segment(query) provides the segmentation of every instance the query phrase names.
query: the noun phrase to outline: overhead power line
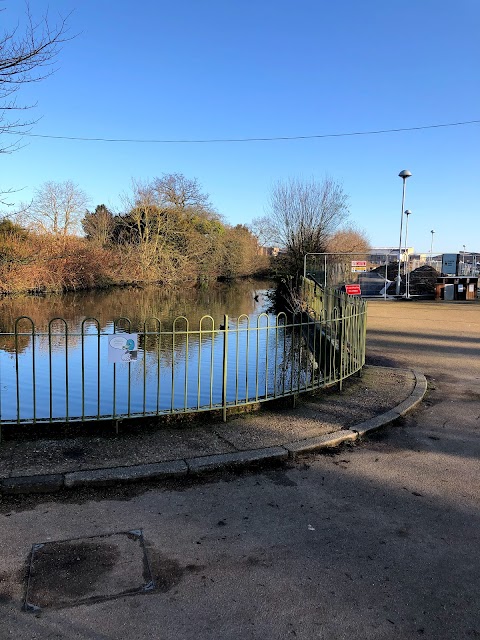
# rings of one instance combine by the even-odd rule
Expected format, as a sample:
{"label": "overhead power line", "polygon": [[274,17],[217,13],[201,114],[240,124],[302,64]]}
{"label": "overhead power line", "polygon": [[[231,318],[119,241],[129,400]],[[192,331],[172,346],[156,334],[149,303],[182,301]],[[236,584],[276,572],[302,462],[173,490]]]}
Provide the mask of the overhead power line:
{"label": "overhead power line", "polygon": [[8,132],[16,135],[50,139],[95,142],[124,143],[145,143],[168,144],[196,144],[219,143],[261,142],[276,141],[287,141],[344,137],[363,136],[423,130],[461,126],[475,124],[479,124],[480,120],[470,120],[470,121],[436,124],[420,126],[364,131],[333,133],[308,135],[261,137],[233,138],[189,139],[151,139],[117,138],[89,137],[53,135],[29,133],[17,132]]}

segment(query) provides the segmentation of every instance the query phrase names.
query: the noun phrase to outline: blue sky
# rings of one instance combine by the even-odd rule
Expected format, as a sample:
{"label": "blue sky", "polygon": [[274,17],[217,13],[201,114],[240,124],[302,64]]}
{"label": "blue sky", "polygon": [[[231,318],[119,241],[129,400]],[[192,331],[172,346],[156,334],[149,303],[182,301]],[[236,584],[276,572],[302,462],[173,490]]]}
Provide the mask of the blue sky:
{"label": "blue sky", "polygon": [[[35,117],[41,117],[31,133],[65,136],[149,139],[206,139],[311,135],[412,127],[480,119],[480,4],[478,0],[393,2],[383,0],[345,1],[224,0],[130,1],[115,0],[34,0],[30,7],[37,16],[48,8],[51,21],[75,9],[68,23],[77,37],[65,44],[58,60],[58,71],[45,81],[22,87],[17,98],[22,105],[36,102]],[[23,188],[12,201],[28,200],[42,182],[72,180],[89,194],[92,207],[102,202],[120,211],[120,194],[128,192],[132,178],[148,180],[164,173],[179,172],[198,180],[216,208],[231,224],[246,223],[263,214],[273,182],[294,176],[323,178],[327,174],[341,182],[350,197],[351,221],[366,231],[373,246],[398,246],[402,184],[398,171],[409,168],[413,175],[407,182],[406,207],[414,212],[409,221],[409,242],[417,251],[430,249],[431,229],[435,230],[434,251],[480,250],[479,225],[480,179],[480,123],[463,126],[365,136],[283,141],[193,144],[113,143],[24,138],[28,144],[17,153],[0,155],[0,188]],[[7,0],[0,24],[9,28],[21,15],[22,3]]]}

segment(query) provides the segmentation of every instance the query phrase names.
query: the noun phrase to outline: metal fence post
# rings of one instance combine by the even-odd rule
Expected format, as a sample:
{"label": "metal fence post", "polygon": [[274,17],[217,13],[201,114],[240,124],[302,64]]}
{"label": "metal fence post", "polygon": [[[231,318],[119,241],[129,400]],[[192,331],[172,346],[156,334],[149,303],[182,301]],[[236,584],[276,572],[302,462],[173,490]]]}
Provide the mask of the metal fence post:
{"label": "metal fence post", "polygon": [[345,331],[345,321],[346,307],[345,300],[340,300],[340,335],[339,344],[340,352],[339,375],[340,376],[339,383],[339,390],[342,391],[343,389],[343,378],[344,356],[345,340],[346,342]]}
{"label": "metal fence post", "polygon": [[228,354],[228,315],[224,315],[224,331],[223,354],[223,365],[222,388],[222,413],[223,421],[227,423],[227,376]]}

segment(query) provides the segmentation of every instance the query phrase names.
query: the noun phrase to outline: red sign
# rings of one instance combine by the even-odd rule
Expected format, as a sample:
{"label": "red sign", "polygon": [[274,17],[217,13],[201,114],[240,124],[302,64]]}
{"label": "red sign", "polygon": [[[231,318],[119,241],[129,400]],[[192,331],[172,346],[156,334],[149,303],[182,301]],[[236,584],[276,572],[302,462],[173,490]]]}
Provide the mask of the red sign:
{"label": "red sign", "polygon": [[361,295],[361,289],[360,285],[356,284],[352,284],[354,285],[345,285],[345,289],[347,294],[350,295]]}
{"label": "red sign", "polygon": [[351,266],[354,267],[366,267],[367,265],[367,261],[362,260],[360,261],[351,261]]}

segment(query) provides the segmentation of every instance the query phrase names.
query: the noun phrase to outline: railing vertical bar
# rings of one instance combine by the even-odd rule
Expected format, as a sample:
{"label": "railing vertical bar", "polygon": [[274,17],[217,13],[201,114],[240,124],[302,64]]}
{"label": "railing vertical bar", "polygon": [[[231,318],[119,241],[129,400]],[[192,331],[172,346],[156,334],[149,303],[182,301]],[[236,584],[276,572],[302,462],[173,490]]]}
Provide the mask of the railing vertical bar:
{"label": "railing vertical bar", "polygon": [[223,365],[222,388],[222,413],[223,421],[227,423],[227,389],[228,361],[228,315],[224,315],[224,328],[223,357]]}
{"label": "railing vertical bar", "polygon": [[69,352],[68,345],[68,326],[65,320],[64,322],[65,330],[65,386],[66,396],[65,400],[66,412],[66,422],[69,423],[69,371],[68,350]]}
{"label": "railing vertical bar", "polygon": [[161,404],[161,356],[161,342],[162,336],[161,323],[157,318],[157,331],[158,333],[156,337],[157,351],[157,389],[156,408],[156,412],[158,416],[160,410]]}
{"label": "railing vertical bar", "polygon": [[2,387],[3,389],[2,380],[2,356],[3,354],[1,349],[0,352],[0,442],[1,444],[2,429],[1,431],[3,421],[2,402]]}
{"label": "railing vertical bar", "polygon": [[2,434],[3,413],[2,408],[2,387],[3,389],[2,380],[2,362],[3,358],[2,357],[3,354],[0,350],[0,442],[1,444]]}
{"label": "railing vertical bar", "polygon": [[49,323],[48,328],[49,353],[49,391],[50,389],[49,398],[49,408],[50,412],[49,421],[52,422],[53,418],[53,391],[52,368],[52,354],[51,331],[51,323]]}
{"label": "railing vertical bar", "polygon": [[85,350],[84,337],[85,339],[84,331],[84,327],[85,319],[81,325],[81,402],[82,422],[85,418]]}
{"label": "railing vertical bar", "polygon": [[175,376],[175,336],[176,324],[175,326],[176,319],[173,324],[172,331],[172,347],[171,370],[171,411],[173,414],[174,408],[174,398]]}
{"label": "railing vertical bar", "polygon": [[269,398],[268,397],[268,380],[269,354],[270,323],[267,315],[266,337],[265,356],[265,399]]}
{"label": "railing vertical bar", "polygon": [[278,340],[279,326],[278,313],[275,317],[275,345],[274,366],[274,370],[273,393],[274,399],[277,395],[277,385],[278,363]]}
{"label": "railing vertical bar", "polygon": [[214,406],[213,405],[213,382],[214,364],[215,342],[216,335],[215,330],[215,325],[213,320],[212,325],[212,329],[210,339],[211,354],[210,355],[210,378],[209,382],[210,386],[209,390],[210,392],[210,407]]}
{"label": "railing vertical bar", "polygon": [[235,380],[235,405],[239,404],[238,403],[239,387],[239,347],[240,331],[239,326],[240,322],[240,318],[237,318],[236,328],[235,351],[235,369],[236,373]]}
{"label": "railing vertical bar", "polygon": [[[307,337],[306,341],[307,345],[306,350],[306,364],[305,368],[306,372],[305,386],[305,390],[311,389],[311,385],[313,380],[313,368],[314,356],[313,358],[314,351],[313,349],[313,353],[310,348],[310,342],[312,319],[310,313],[307,313],[307,325],[306,329]],[[312,346],[313,348],[313,341]]]}
{"label": "railing vertical bar", "polygon": [[291,369],[290,382],[290,386],[289,395],[293,395],[294,376],[295,370],[295,356],[294,358],[295,350],[295,328],[296,324],[295,319],[295,313],[293,316],[291,326],[291,334],[290,357],[290,363]]}
{"label": "railing vertical bar", "polygon": [[249,399],[248,387],[249,383],[249,368],[250,346],[250,319],[248,316],[247,320],[246,333],[246,350],[245,354],[246,360],[245,365],[246,363],[245,384],[245,393],[246,403],[248,403]]}
{"label": "railing vertical bar", "polygon": [[130,417],[131,411],[131,363],[129,360],[128,365],[128,379],[127,390],[128,388],[127,395],[127,413],[128,417]]}
{"label": "railing vertical bar", "polygon": [[325,370],[326,378],[326,382],[329,383],[331,382],[332,373],[332,369],[333,331],[333,325],[332,320],[328,306],[328,297],[327,300],[327,311],[324,318],[324,343],[325,353],[324,357],[326,372]]}
{"label": "railing vertical bar", "polygon": [[288,368],[287,361],[287,325],[288,323],[286,315],[285,320],[283,332],[283,350],[282,367],[283,371],[282,380],[282,396],[285,396],[286,380],[287,372]]}
{"label": "railing vertical bar", "polygon": [[[18,340],[19,333],[18,330],[18,326],[21,320],[28,320],[30,323],[32,342],[32,392],[33,410],[34,422],[35,420],[35,413],[36,397],[35,386],[36,382],[35,367],[35,359],[34,355],[35,349],[35,326],[33,320],[27,316],[22,316],[16,319],[14,327],[15,349],[15,373],[16,383],[17,423],[21,422],[21,405],[20,382],[20,366]],[[0,412],[0,424],[2,423],[1,414]],[[1,398],[1,385],[0,387],[0,400]]]}
{"label": "railing vertical bar", "polygon": [[189,357],[189,326],[187,322],[186,331],[185,356],[185,364],[184,387],[184,411],[188,410],[187,409],[188,401],[188,379]]}
{"label": "railing vertical bar", "polygon": [[[116,364],[114,361],[113,366],[113,395],[112,414],[112,418],[115,418],[116,412]],[[116,334],[116,323],[114,320],[113,327],[113,333]]]}
{"label": "railing vertical bar", "polygon": [[18,336],[18,332],[17,323],[15,323],[15,359],[16,381],[16,396],[17,412],[16,410],[17,416],[17,423],[21,422],[20,421],[20,388],[19,365],[19,359]]}
{"label": "railing vertical bar", "polygon": [[146,411],[146,403],[147,385],[146,383],[147,379],[147,368],[146,364],[147,360],[147,322],[145,319],[143,326],[144,331],[143,332],[143,414],[145,417]]}
{"label": "railing vertical bar", "polygon": [[32,326],[32,389],[33,411],[33,423],[36,424],[36,352],[35,354],[36,346],[36,338],[34,326]]}
{"label": "railing vertical bar", "polygon": [[101,343],[100,324],[97,319],[97,380],[97,420],[101,419],[100,418],[101,412]]}
{"label": "railing vertical bar", "polygon": [[259,321],[257,317],[256,334],[256,341],[255,364],[255,401],[258,402],[258,377],[259,355]]}
{"label": "railing vertical bar", "polygon": [[302,360],[302,350],[303,328],[304,323],[303,320],[303,312],[300,312],[299,340],[298,343],[298,377],[297,390],[297,394],[300,392],[301,386]]}
{"label": "railing vertical bar", "polygon": [[197,378],[197,411],[200,407],[201,401],[201,370],[202,348],[202,318],[200,321],[199,328],[198,351],[198,357]]}

